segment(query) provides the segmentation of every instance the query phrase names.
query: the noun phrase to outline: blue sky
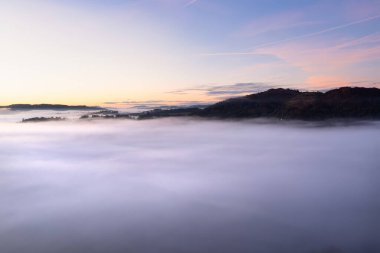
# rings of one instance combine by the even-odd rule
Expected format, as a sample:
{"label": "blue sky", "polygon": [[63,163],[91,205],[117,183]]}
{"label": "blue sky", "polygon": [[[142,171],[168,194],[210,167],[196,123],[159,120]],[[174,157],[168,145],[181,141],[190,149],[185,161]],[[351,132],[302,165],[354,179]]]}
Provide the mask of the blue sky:
{"label": "blue sky", "polygon": [[[100,104],[109,101],[121,104],[125,101],[165,100],[175,103],[179,101],[213,101],[228,97],[228,93],[216,95],[208,91],[225,86],[234,96],[273,87],[287,87],[311,90],[327,89],[346,85],[380,87],[380,1],[363,0],[359,1],[341,0],[318,1],[200,0],[58,0],[47,1],[37,0],[16,0],[0,2],[1,31],[0,52],[0,84],[3,92],[0,96],[1,104],[26,102],[31,103],[49,102],[75,104],[79,103]],[[234,91],[232,87],[245,87],[244,90]]]}

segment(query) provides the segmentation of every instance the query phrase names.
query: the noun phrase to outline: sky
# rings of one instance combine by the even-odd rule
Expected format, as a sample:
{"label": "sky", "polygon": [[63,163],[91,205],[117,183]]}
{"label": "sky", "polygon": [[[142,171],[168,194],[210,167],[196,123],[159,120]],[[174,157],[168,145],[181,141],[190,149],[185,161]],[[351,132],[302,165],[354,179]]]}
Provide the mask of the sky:
{"label": "sky", "polygon": [[374,0],[290,0],[284,1],[270,0],[42,0],[0,0],[0,105],[16,103],[53,103],[125,106],[138,103],[159,104],[186,104],[210,102],[276,87],[296,88],[303,90],[323,90],[344,86],[380,87],[380,0]]}

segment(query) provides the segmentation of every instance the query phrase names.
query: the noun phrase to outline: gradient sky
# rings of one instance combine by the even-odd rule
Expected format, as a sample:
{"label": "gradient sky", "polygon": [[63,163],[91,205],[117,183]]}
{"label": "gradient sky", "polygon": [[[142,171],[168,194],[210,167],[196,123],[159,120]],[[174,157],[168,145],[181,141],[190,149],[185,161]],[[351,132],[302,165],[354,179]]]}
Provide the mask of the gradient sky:
{"label": "gradient sky", "polygon": [[0,104],[27,103],[104,104],[120,106],[146,101],[153,104],[164,101],[189,103],[216,100],[235,95],[239,95],[271,87],[289,87],[310,90],[319,90],[348,85],[355,86],[380,87],[380,0],[303,0],[96,0],[0,0]]}

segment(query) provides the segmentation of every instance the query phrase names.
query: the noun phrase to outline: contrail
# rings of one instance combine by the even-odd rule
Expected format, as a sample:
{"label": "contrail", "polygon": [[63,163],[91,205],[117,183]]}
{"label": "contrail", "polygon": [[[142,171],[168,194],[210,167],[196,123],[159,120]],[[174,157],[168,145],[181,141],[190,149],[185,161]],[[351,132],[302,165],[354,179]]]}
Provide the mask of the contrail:
{"label": "contrail", "polygon": [[207,53],[197,55],[199,56],[232,56],[237,55],[235,56],[240,55],[254,55],[258,53],[254,52],[221,52],[219,53]]}
{"label": "contrail", "polygon": [[229,52],[202,54],[200,55],[205,56],[220,56],[241,55],[250,55],[255,54],[253,50],[279,44],[285,42],[293,41],[295,40],[312,37],[330,32],[338,30],[349,27],[355,25],[363,23],[380,18],[380,15],[375,15],[377,16],[374,16],[359,20],[345,24],[328,28],[323,30],[298,36],[290,38],[272,42],[261,44],[247,50],[251,50],[252,51],[244,52]]}
{"label": "contrail", "polygon": [[187,7],[196,3],[198,0],[191,0],[187,2],[184,6],[185,7]]}

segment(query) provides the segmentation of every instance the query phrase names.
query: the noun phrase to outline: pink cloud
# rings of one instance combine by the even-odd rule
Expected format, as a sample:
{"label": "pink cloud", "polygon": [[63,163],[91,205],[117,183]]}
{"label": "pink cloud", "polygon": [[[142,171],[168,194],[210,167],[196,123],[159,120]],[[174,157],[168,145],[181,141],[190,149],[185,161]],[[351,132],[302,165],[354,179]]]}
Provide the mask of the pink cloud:
{"label": "pink cloud", "polygon": [[346,86],[350,83],[348,81],[345,77],[337,76],[310,76],[306,79],[305,83],[309,88],[318,89],[325,89],[335,87],[339,87]]}
{"label": "pink cloud", "polygon": [[308,73],[321,72],[332,72],[342,70],[350,65],[357,64],[367,61],[376,59],[380,59],[380,42],[380,34],[373,34],[368,36],[357,39],[343,41],[337,45],[329,46],[317,46],[315,41],[309,41],[309,43],[302,43],[294,42],[281,45],[275,45],[267,48],[259,49],[258,52],[272,55],[281,59],[290,64],[299,68]]}
{"label": "pink cloud", "polygon": [[322,89],[328,89],[340,87],[350,86],[371,87],[378,87],[380,84],[379,82],[375,82],[359,80],[354,80],[345,76],[346,77],[340,76],[327,76],[321,75],[319,76],[310,76],[306,78],[305,83],[309,89],[321,90]]}

